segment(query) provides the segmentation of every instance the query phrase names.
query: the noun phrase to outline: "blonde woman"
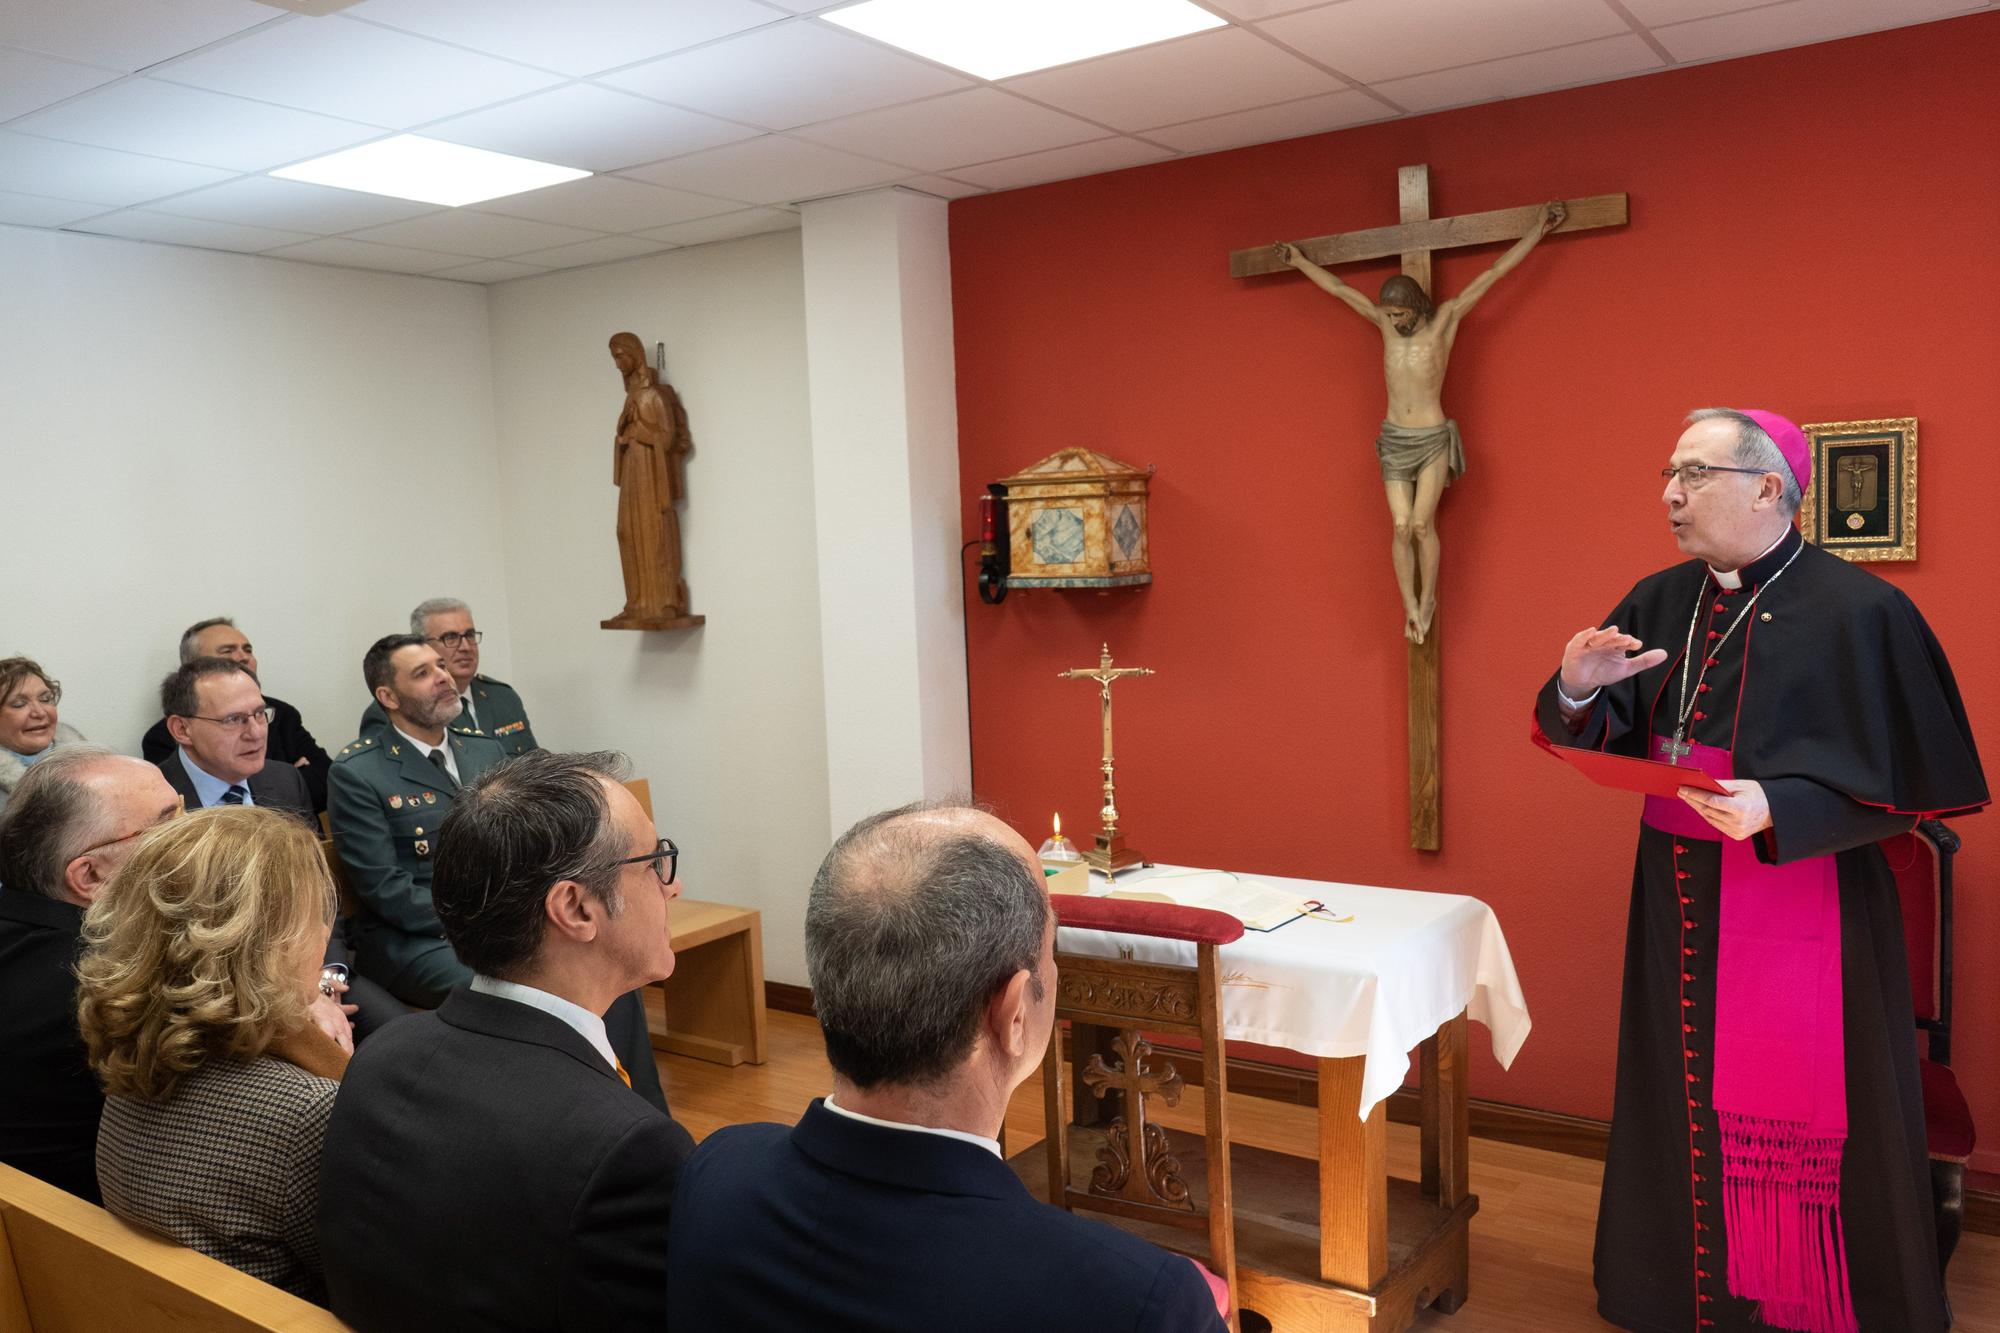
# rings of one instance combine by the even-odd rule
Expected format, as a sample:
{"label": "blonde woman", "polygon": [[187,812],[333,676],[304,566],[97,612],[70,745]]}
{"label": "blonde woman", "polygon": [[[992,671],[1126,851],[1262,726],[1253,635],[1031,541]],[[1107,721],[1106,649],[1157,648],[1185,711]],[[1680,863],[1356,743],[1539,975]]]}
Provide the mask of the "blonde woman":
{"label": "blonde woman", "polygon": [[316,841],[302,823],[274,810],[225,806],[189,814],[149,832],[84,920],[78,1003],[79,1027],[107,1096],[99,1133],[96,1167],[106,1209],[130,1222],[160,1233],[309,1300],[326,1301],[314,1221],[322,1138],[347,1055],[309,1019],[337,898]]}

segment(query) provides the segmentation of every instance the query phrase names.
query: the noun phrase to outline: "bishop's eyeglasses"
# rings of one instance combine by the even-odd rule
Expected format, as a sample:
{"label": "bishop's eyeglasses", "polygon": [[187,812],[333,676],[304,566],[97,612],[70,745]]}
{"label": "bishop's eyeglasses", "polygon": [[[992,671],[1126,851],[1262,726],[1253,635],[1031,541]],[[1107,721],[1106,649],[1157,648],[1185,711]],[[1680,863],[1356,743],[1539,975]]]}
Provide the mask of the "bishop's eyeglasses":
{"label": "bishop's eyeglasses", "polygon": [[1683,488],[1689,490],[1699,490],[1715,473],[1732,473],[1763,476],[1765,469],[1720,466],[1697,462],[1691,462],[1676,466],[1668,466],[1661,469],[1660,475],[1662,479],[1670,482],[1678,477]]}
{"label": "bishop's eyeglasses", "polygon": [[614,863],[616,867],[641,863],[649,863],[662,888],[671,886],[675,881],[677,874],[678,849],[671,839],[662,837],[655,849],[648,853],[623,859]]}

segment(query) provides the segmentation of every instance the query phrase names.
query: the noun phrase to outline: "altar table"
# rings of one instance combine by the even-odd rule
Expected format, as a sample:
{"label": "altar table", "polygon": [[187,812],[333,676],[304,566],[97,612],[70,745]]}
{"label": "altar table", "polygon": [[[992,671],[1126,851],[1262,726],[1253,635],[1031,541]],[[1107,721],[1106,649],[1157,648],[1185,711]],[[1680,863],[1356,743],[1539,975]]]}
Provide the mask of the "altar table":
{"label": "altar table", "polygon": [[[1240,1301],[1288,1330],[1400,1330],[1425,1304],[1455,1310],[1467,1293],[1467,1229],[1478,1200],[1468,1190],[1467,1093],[1468,1017],[1487,1026],[1496,1060],[1509,1066],[1530,1031],[1530,1018],[1503,934],[1491,908],[1471,897],[1266,876],[1242,877],[1328,908],[1267,932],[1250,931],[1218,950],[1225,1038],[1284,1048],[1316,1057],[1319,1115],[1316,1273],[1260,1268],[1256,1253],[1260,1227],[1271,1249],[1282,1251],[1301,1238],[1296,1209],[1257,1220],[1256,1181],[1282,1190],[1286,1157],[1235,1147]],[[1421,1181],[1392,1181],[1387,1173],[1385,1099],[1405,1082],[1411,1050],[1419,1050],[1422,1111]],[[1058,932],[1057,952],[1191,965],[1196,946],[1182,941],[1064,928]],[[1174,867],[1119,873],[1119,890],[1168,887]],[[1092,893],[1109,892],[1101,877],[1092,876]]]}

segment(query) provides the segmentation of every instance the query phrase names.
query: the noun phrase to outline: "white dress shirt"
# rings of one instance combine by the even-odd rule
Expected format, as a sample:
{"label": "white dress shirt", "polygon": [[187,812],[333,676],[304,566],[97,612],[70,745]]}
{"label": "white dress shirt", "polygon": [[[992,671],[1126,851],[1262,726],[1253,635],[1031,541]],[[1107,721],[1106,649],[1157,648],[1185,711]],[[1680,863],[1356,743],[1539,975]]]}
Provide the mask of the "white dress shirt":
{"label": "white dress shirt", "polygon": [[514,1001],[545,1012],[567,1024],[586,1040],[615,1072],[620,1065],[611,1045],[602,1018],[586,1009],[554,994],[519,983],[476,974],[470,984],[470,989],[475,992]]}
{"label": "white dress shirt", "polygon": [[461,779],[450,743],[450,734],[448,728],[443,742],[435,746],[412,736],[398,726],[393,729],[410,745],[421,753],[429,755],[444,768],[455,783],[460,783]]}
{"label": "white dress shirt", "polygon": [[884,1120],[839,1107],[830,1092],[822,1101],[826,1109],[851,1120],[889,1129],[934,1135],[958,1140],[978,1146],[990,1152],[997,1158],[1004,1158],[997,1140],[957,1130]]}

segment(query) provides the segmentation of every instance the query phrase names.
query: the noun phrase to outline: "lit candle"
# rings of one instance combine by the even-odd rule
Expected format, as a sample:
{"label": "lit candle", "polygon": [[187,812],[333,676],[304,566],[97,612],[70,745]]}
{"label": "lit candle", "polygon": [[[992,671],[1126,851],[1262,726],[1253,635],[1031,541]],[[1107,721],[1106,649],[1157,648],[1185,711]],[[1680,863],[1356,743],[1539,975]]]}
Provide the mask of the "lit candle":
{"label": "lit candle", "polygon": [[991,544],[997,542],[997,506],[995,497],[990,494],[980,495],[978,502],[980,519],[981,539],[983,543]]}
{"label": "lit candle", "polygon": [[1055,812],[1053,819],[1053,840],[1060,842],[1062,838],[1062,834],[1060,816],[1060,812]]}

